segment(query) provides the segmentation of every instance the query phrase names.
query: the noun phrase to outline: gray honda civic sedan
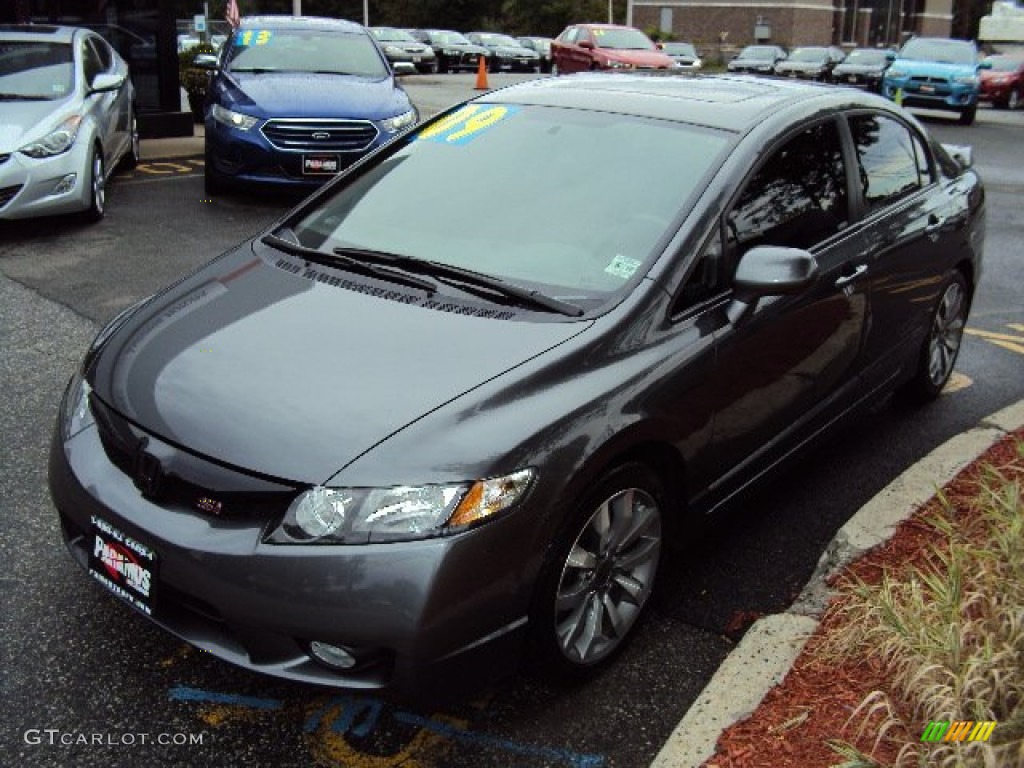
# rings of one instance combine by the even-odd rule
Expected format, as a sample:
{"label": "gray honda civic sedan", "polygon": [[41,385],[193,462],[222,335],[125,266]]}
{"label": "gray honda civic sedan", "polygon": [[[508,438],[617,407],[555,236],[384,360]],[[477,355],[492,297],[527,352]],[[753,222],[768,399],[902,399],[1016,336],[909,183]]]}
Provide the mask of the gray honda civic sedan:
{"label": "gray honda civic sedan", "polygon": [[832,87],[738,76],[663,78],[634,75],[583,75],[525,83],[481,96],[395,138],[261,233],[115,317],[94,341],[63,397],[50,460],[50,485],[69,552],[93,581],[174,634],[227,661],[278,677],[348,688],[434,692],[511,671],[526,656],[568,673],[593,670],[612,660],[636,628],[672,542],[685,543],[731,497],[846,415],[894,389],[925,401],[938,395],[953,369],[980,269],[984,236],[984,192],[965,148],[942,148],[906,112],[878,96]]}

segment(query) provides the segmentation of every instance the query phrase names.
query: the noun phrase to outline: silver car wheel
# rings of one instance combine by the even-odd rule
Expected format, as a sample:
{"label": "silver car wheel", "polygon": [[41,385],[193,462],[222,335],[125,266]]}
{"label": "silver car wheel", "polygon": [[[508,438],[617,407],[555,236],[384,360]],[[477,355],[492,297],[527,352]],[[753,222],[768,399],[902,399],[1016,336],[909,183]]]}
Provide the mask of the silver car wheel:
{"label": "silver car wheel", "polygon": [[92,209],[97,215],[102,215],[105,210],[105,181],[104,166],[102,156],[97,149],[93,155],[92,163],[91,184]]}
{"label": "silver car wheel", "polygon": [[934,315],[929,343],[928,374],[932,384],[937,387],[942,386],[952,373],[961,342],[966,320],[966,299],[962,284],[958,280],[947,285]]}
{"label": "silver car wheel", "polygon": [[642,489],[630,488],[617,492],[600,504],[580,530],[564,562],[555,597],[555,629],[558,647],[568,661],[581,665],[595,664],[611,654],[621,643],[637,620],[654,584],[662,542],[661,511],[652,496]]}

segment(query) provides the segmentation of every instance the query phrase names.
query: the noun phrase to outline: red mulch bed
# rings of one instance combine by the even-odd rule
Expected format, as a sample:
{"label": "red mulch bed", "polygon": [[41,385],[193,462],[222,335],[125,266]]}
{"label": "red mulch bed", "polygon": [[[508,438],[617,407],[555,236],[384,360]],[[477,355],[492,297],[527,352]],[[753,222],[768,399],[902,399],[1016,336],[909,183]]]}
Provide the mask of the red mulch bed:
{"label": "red mulch bed", "polygon": [[[851,721],[850,716],[871,691],[887,689],[889,680],[878,660],[841,664],[822,662],[814,653],[831,633],[842,628],[839,612],[829,610],[782,683],[771,690],[751,716],[725,730],[718,741],[716,754],[704,763],[704,768],[827,768],[841,763],[845,759],[827,746],[827,739],[843,739],[883,764],[892,764],[901,745],[920,739],[920,733],[901,733],[891,729],[881,741],[878,737],[883,715],[865,725],[861,716]],[[893,572],[909,564],[920,563],[931,547],[943,545],[944,538],[921,520],[923,516],[939,508],[935,498],[898,527],[892,539],[863,556],[835,578],[853,575],[868,583],[878,584],[884,569]],[[970,514],[971,504],[976,495],[983,465],[996,466],[1008,476],[1024,477],[1024,471],[1016,452],[1016,444],[1024,439],[1024,428],[998,442],[944,488],[945,496],[963,514]]]}

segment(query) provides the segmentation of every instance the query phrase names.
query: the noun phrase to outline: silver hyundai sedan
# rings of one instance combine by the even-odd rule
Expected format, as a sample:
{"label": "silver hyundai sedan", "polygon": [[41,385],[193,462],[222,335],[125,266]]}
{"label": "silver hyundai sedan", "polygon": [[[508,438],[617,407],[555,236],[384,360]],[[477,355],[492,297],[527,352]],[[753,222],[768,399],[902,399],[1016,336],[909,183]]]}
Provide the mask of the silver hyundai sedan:
{"label": "silver hyundai sedan", "polygon": [[100,220],[106,212],[106,182],[118,164],[133,166],[139,159],[139,137],[134,107],[134,90],[125,61],[97,34],[89,30],[62,26],[0,26],[0,220],[80,212],[88,220]]}

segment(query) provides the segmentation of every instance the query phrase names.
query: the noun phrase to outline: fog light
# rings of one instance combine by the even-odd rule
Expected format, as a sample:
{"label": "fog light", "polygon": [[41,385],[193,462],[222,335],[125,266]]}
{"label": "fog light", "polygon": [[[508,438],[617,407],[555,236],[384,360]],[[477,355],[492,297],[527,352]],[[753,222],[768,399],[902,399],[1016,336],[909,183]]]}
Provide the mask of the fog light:
{"label": "fog light", "polygon": [[346,669],[350,669],[356,665],[357,661],[353,655],[344,648],[319,641],[312,641],[309,648],[311,655],[319,661],[333,668]]}
{"label": "fog light", "polygon": [[52,195],[59,195],[64,194],[74,189],[76,182],[77,174],[71,173],[62,178],[58,183],[53,190]]}

